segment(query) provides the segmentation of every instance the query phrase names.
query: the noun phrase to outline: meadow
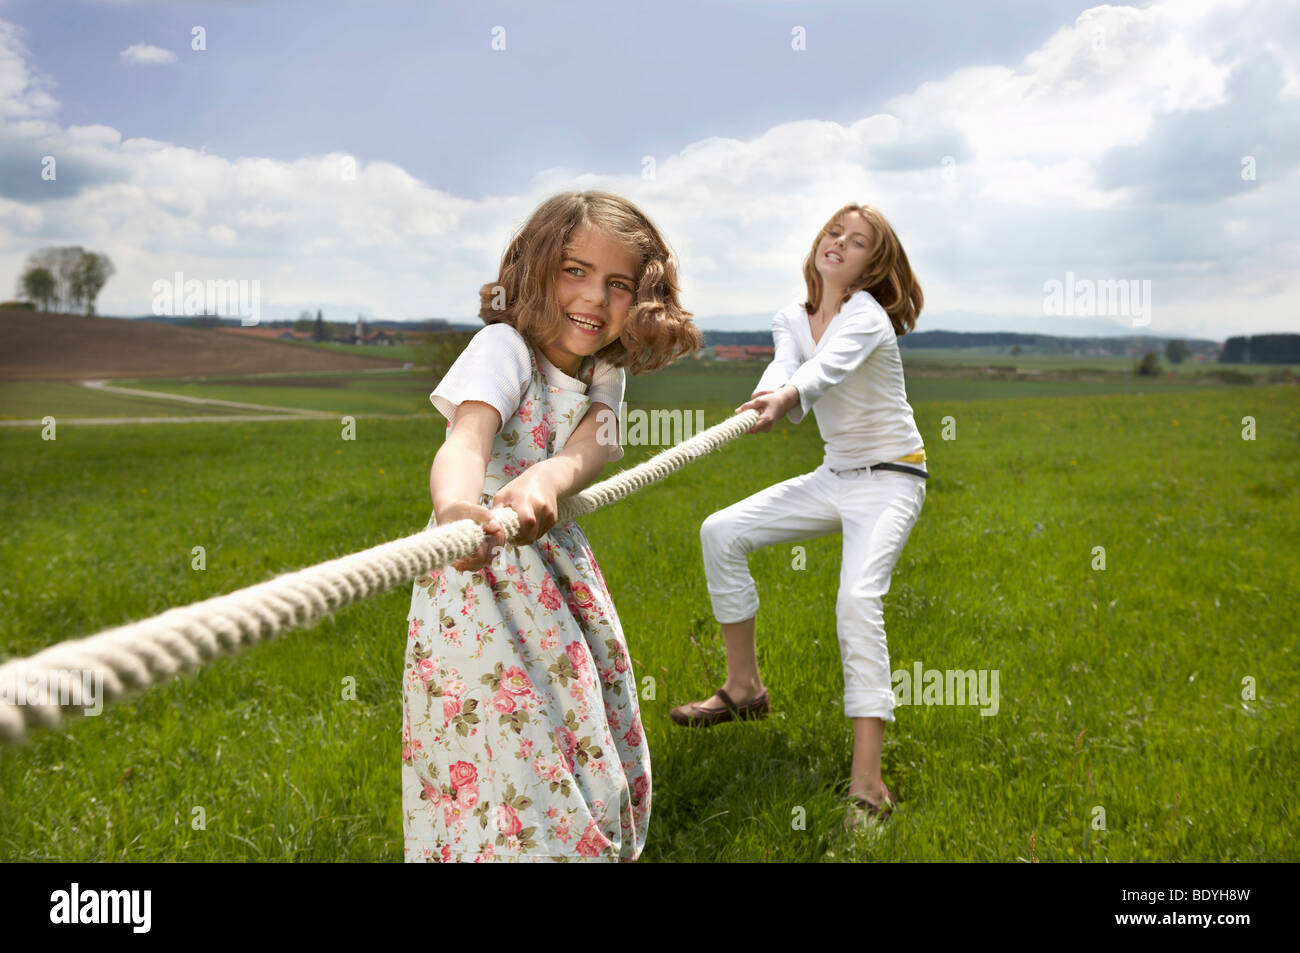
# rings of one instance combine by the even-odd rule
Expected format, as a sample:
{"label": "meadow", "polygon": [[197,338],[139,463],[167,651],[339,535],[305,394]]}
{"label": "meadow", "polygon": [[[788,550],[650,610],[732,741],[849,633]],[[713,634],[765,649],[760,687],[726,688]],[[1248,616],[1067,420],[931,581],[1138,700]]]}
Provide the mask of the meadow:
{"label": "meadow", "polygon": [[[705,588],[697,529],[708,513],[820,462],[821,442],[813,421],[741,438],[665,481],[581,520],[615,599],[634,661],[653,769],[654,804],[644,861],[1243,861],[1300,859],[1293,793],[1300,785],[1295,609],[1300,581],[1300,402],[1294,385],[1208,386],[1177,378],[1064,393],[1052,382],[908,379],[932,474],[923,511],[895,573],[885,609],[893,669],[998,670],[1001,695],[996,715],[969,705],[902,705],[884,735],[884,775],[901,806],[881,831],[847,839],[840,828],[850,747],[833,613],[839,566],[838,536],[806,542],[806,568],[797,568],[792,547],[771,547],[750,556],[761,599],[758,653],[775,710],[767,720],[690,732],[670,724],[667,711],[722,684],[726,658]],[[401,860],[400,763],[401,675],[410,587],[404,586],[230,658],[0,751],[0,859],[15,861]],[[34,428],[0,429],[0,652],[15,657],[420,530],[429,514],[428,467],[444,433],[416,373],[340,388],[265,387],[278,401],[232,382],[234,398],[295,406],[329,392],[345,406],[419,409],[410,419],[358,419],[356,441],[343,441],[335,421],[59,428],[57,441],[42,441]],[[708,425],[727,418],[753,377],[689,365],[631,381],[631,406],[704,406]],[[607,476],[662,449],[633,446]],[[207,570],[191,570],[192,547],[206,547]],[[1245,416],[1255,419],[1255,440],[1242,439]]]}
{"label": "meadow", "polygon": [[144,417],[248,414],[253,412],[215,406],[193,405],[89,389],[76,382],[64,381],[32,382],[7,382],[0,382],[0,420],[34,420],[46,417],[82,419],[113,417]]}
{"label": "meadow", "polygon": [[[911,403],[1029,397],[1102,395],[1120,393],[1139,395],[1251,386],[1265,382],[1269,375],[1300,373],[1300,368],[1269,365],[1164,365],[1166,373],[1153,377],[1134,376],[1130,359],[1043,355],[1009,356],[972,349],[953,350],[921,349],[903,352]],[[327,371],[116,379],[111,384],[138,390],[346,414],[435,414],[427,399],[432,383],[427,369],[416,368],[366,372]],[[88,390],[73,382],[0,382],[0,420],[41,418],[47,414],[66,417],[243,414],[251,411],[208,407]],[[722,362],[704,359],[681,361],[662,372],[629,378],[626,398],[630,405],[701,408],[742,398],[762,372],[762,362]],[[298,342],[297,348],[321,348]]]}

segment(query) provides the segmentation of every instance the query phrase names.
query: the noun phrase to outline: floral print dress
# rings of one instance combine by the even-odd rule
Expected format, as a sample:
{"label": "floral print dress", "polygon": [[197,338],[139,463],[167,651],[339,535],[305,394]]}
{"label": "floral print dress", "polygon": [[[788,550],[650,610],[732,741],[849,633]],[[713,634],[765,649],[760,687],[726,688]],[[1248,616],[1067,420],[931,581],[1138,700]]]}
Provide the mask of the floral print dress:
{"label": "floral print dress", "polygon": [[[527,546],[506,545],[495,560],[472,574],[447,567],[414,580],[405,656],[401,778],[405,860],[439,862],[521,860],[636,860],[644,846],[650,810],[650,767],[631,664],[615,607],[582,528],[569,519]],[[490,507],[493,494],[525,469],[561,450],[592,404],[585,392],[565,390],[547,382],[530,347],[531,377],[521,404],[496,437],[480,503]],[[589,385],[594,367],[588,358],[578,378]]]}

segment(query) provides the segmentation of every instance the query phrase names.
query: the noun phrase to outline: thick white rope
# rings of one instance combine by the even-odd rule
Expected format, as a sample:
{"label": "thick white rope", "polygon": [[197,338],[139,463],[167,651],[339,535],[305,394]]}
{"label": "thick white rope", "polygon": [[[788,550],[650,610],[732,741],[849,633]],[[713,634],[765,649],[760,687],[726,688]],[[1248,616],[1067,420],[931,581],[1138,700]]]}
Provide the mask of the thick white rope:
{"label": "thick white rope", "polygon": [[[486,538],[481,526],[469,519],[430,529],[223,595],[166,611],[154,617],[83,638],[64,641],[28,657],[0,664],[0,744],[24,742],[31,726],[56,727],[64,713],[92,707],[75,689],[91,681],[101,693],[99,704],[164,681],[221,654],[229,654],[309,623],[345,606],[471,556]],[[750,430],[759,413],[749,409],[641,463],[559,502],[557,525],[629,496]],[[518,517],[511,508],[493,509],[511,542],[519,535]],[[62,695],[48,689],[61,679],[66,685]]]}

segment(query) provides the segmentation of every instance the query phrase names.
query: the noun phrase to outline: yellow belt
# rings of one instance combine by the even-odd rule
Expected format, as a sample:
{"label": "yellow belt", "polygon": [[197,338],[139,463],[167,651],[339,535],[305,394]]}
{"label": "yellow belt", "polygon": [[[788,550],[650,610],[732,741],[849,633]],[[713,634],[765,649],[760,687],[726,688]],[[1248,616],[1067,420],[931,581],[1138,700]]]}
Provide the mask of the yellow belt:
{"label": "yellow belt", "polygon": [[919,451],[899,458],[897,458],[897,462],[901,462],[920,463],[924,462],[926,458],[924,450],[923,449]]}

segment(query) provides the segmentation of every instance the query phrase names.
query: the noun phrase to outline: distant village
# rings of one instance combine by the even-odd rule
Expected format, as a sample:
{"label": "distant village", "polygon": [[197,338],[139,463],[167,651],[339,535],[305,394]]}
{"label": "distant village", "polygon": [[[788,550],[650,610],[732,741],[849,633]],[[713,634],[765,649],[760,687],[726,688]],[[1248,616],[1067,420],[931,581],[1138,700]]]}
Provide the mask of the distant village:
{"label": "distant village", "polygon": [[[390,333],[381,328],[367,329],[363,321],[359,320],[353,325],[331,325],[331,334],[323,340],[331,343],[340,344],[385,346],[406,343],[408,336],[401,332]],[[258,327],[237,327],[228,329],[252,337],[312,342],[318,340],[313,331],[296,330],[291,327],[258,326]]]}

